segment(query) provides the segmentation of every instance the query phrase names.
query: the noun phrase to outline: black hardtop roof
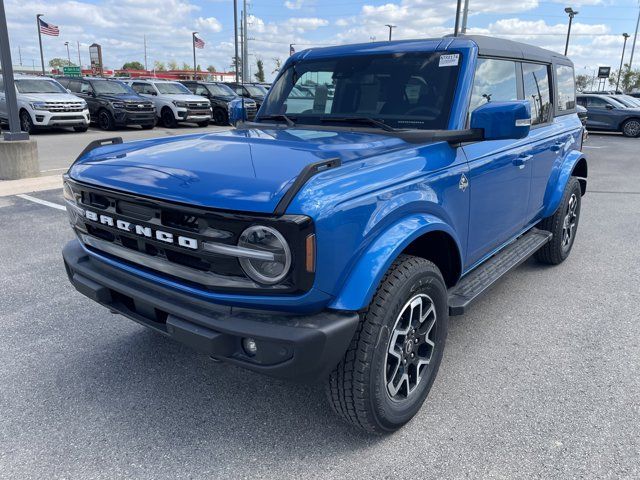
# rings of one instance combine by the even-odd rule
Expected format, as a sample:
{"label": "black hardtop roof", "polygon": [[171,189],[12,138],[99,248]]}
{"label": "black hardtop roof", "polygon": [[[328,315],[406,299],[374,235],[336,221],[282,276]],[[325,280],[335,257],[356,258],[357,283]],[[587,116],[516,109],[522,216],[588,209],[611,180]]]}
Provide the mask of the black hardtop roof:
{"label": "black hardtop roof", "polygon": [[506,39],[479,35],[461,35],[460,38],[470,39],[478,45],[479,51],[479,55],[486,56],[511,58],[548,63],[557,63],[569,65],[573,65],[573,62],[567,57],[556,52],[539,47]]}

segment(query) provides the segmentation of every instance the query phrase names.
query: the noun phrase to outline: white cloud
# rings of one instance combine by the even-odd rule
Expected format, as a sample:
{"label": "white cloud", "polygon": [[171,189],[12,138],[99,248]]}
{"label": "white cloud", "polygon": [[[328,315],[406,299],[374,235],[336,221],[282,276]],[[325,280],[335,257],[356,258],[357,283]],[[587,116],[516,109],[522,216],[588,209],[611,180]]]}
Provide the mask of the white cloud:
{"label": "white cloud", "polygon": [[214,17],[206,17],[208,18],[199,17],[196,21],[196,27],[201,30],[208,31],[216,33],[222,31],[222,24]]}
{"label": "white cloud", "polygon": [[304,0],[294,0],[292,1],[288,0],[284,2],[284,6],[288,9],[294,10],[298,10],[301,9],[304,3]]}

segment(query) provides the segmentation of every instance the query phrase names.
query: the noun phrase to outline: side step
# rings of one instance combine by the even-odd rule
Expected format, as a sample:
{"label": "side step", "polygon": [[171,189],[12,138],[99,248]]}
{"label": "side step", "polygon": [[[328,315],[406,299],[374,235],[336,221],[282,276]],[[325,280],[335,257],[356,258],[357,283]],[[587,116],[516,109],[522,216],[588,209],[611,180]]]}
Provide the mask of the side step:
{"label": "side step", "polygon": [[481,294],[512,269],[521,264],[551,239],[553,233],[533,228],[463,277],[458,284],[449,291],[449,314],[452,316],[464,314],[469,305]]}

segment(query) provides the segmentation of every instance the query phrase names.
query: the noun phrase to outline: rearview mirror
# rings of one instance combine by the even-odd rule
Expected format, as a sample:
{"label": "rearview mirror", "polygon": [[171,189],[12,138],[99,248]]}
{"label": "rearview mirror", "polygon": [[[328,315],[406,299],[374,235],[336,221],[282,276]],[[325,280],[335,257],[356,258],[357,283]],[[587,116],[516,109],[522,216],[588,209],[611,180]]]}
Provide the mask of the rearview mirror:
{"label": "rearview mirror", "polygon": [[472,112],[470,125],[471,129],[481,129],[483,132],[483,139],[487,140],[520,139],[525,137],[529,134],[531,123],[530,103],[524,99],[519,101],[499,102],[490,102],[479,107]]}

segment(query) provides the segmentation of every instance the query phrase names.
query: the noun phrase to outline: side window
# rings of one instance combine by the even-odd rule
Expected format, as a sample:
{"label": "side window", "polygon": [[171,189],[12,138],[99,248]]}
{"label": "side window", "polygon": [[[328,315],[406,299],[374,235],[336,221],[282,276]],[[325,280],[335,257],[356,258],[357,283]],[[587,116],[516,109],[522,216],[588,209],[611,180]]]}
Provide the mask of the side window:
{"label": "side window", "polygon": [[558,65],[556,69],[557,97],[557,106],[558,112],[563,112],[575,109],[575,89],[574,70],[572,66]]}
{"label": "side window", "polygon": [[524,63],[522,64],[523,72],[523,77],[524,93],[525,99],[529,101],[531,108],[532,125],[543,123],[551,120],[551,104],[549,74],[549,69],[547,65]]}
{"label": "side window", "polygon": [[609,104],[605,100],[599,97],[587,97],[587,107],[598,108],[605,108]]}
{"label": "side window", "polygon": [[93,90],[91,86],[88,82],[84,82],[83,80],[80,85],[80,93],[86,94],[90,94],[92,91]]}
{"label": "side window", "polygon": [[145,84],[137,82],[131,85],[132,89],[137,93],[140,94],[140,93],[144,93],[144,88]]}
{"label": "side window", "polygon": [[516,65],[515,61],[488,59],[479,59],[475,74],[471,101],[469,111],[471,112],[482,105],[492,101],[512,101],[518,99],[517,92]]}
{"label": "side window", "polygon": [[68,84],[67,88],[73,92],[78,93],[80,93],[80,82],[76,80],[70,80],[68,83]]}
{"label": "side window", "polygon": [[587,102],[585,97],[578,97],[576,101],[578,105],[585,107],[587,106]]}
{"label": "side window", "polygon": [[208,92],[206,88],[205,87],[201,85],[197,85],[195,88],[195,93],[193,86],[189,86],[188,88],[197,95],[206,96],[204,97],[208,96]]}

